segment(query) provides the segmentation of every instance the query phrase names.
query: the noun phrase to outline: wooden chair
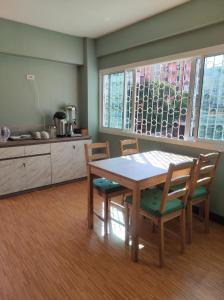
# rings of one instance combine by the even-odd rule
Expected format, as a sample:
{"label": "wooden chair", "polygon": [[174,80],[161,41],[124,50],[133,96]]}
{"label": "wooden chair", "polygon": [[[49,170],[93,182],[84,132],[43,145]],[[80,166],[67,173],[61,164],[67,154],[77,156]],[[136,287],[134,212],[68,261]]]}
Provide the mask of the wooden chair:
{"label": "wooden chair", "polygon": [[[183,253],[185,249],[185,208],[187,203],[187,199],[190,189],[190,185],[192,173],[196,159],[191,162],[187,162],[179,164],[170,164],[166,180],[163,191],[158,188],[145,190],[141,192],[141,198],[140,203],[139,214],[143,216],[152,220],[153,224],[157,225],[159,229],[159,238],[160,242],[159,247],[159,264],[161,268],[164,264],[164,225],[166,222],[178,217],[180,219],[181,235],[181,252]],[[129,218],[132,201],[132,197],[130,195],[126,200],[126,216],[125,220],[126,226],[126,235],[125,239],[127,244],[129,244],[129,230],[130,222]],[[180,188],[170,192],[170,188],[173,186],[180,186]]]}
{"label": "wooden chair", "polygon": [[[93,185],[94,187],[97,191],[100,196],[103,197],[104,201],[104,217],[100,216],[95,210],[94,213],[98,218],[104,222],[104,231],[106,235],[108,233],[109,203],[111,199],[112,198],[121,195],[124,197],[128,190],[119,184],[105,178],[97,178],[93,180]],[[104,142],[106,143],[101,143],[85,144],[85,153],[87,168],[88,170],[88,162],[104,159],[110,158],[109,142]]]}
{"label": "wooden chair", "polygon": [[209,153],[211,154],[204,155],[200,154],[200,155],[194,170],[194,175],[192,178],[189,197],[188,196],[187,208],[188,234],[189,242],[192,243],[192,209],[193,205],[200,204],[204,209],[204,220],[205,232],[208,233],[209,231],[209,202],[210,188],[214,177],[218,162],[220,154],[218,153]]}
{"label": "wooden chair", "polygon": [[125,140],[120,140],[120,150],[121,156],[123,156],[139,153],[139,149],[138,140],[136,139],[127,139]]}

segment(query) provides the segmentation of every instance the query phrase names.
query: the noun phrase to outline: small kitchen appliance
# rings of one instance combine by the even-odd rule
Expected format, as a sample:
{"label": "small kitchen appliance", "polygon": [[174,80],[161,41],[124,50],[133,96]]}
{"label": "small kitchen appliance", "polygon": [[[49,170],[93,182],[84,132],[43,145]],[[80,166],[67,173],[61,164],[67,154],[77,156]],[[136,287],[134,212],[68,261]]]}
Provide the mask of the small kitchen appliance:
{"label": "small kitchen appliance", "polygon": [[70,136],[74,136],[74,131],[76,127],[77,115],[77,110],[76,106],[73,105],[69,105],[65,107],[65,111],[67,120],[67,135]]}
{"label": "small kitchen appliance", "polygon": [[56,128],[56,133],[58,137],[61,137],[66,136],[66,123],[67,125],[66,117],[66,113],[64,112],[56,112],[53,117]]}

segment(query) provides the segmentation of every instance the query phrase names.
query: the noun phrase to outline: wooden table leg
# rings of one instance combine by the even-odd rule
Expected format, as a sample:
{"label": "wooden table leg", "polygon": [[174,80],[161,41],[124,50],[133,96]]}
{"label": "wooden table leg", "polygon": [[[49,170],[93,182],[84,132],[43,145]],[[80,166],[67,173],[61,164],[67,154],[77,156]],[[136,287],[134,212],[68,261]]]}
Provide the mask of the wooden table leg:
{"label": "wooden table leg", "polygon": [[133,195],[132,212],[131,218],[132,218],[131,234],[132,238],[131,257],[131,259],[135,262],[139,261],[138,260],[138,243],[139,237],[138,239],[139,221],[139,209],[140,195],[140,191],[138,185],[134,191],[133,189]]}
{"label": "wooden table leg", "polygon": [[93,229],[93,175],[90,173],[90,169],[88,172],[88,227],[89,229]]}

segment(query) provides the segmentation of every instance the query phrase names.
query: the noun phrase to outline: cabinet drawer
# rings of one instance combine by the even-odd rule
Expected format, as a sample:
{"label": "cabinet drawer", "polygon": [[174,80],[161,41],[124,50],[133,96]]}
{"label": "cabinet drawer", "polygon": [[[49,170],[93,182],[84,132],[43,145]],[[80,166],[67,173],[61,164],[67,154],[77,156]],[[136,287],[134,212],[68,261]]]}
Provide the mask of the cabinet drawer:
{"label": "cabinet drawer", "polygon": [[43,144],[35,145],[25,146],[25,156],[38,155],[43,154],[50,153],[50,143],[46,143],[48,144]]}
{"label": "cabinet drawer", "polygon": [[18,147],[12,147],[0,148],[0,159],[5,159],[9,158],[22,157],[24,156],[24,146],[20,146]]}

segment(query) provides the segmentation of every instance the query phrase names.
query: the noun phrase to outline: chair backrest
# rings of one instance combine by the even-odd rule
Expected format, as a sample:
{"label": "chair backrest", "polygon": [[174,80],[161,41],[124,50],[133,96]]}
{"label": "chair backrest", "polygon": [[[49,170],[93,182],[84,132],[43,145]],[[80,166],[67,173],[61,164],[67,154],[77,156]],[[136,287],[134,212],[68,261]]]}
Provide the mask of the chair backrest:
{"label": "chair backrest", "polygon": [[190,191],[190,197],[194,192],[195,188],[199,186],[204,186],[206,187],[208,192],[210,191],[210,187],[212,183],[218,163],[219,158],[220,154],[218,153],[210,153],[205,155],[201,154],[200,154],[194,169],[194,175],[192,179]]}
{"label": "chair backrest", "polygon": [[139,149],[138,140],[136,139],[128,139],[124,140],[121,140],[120,143],[120,151],[122,156],[123,156],[139,153]]}
{"label": "chair backrest", "polygon": [[109,142],[105,142],[103,143],[99,143],[85,144],[85,151],[86,163],[93,161],[105,159],[110,158]]}
{"label": "chair backrest", "polygon": [[[188,196],[190,191],[190,184],[192,179],[194,167],[196,163],[196,159],[193,159],[192,161],[176,164],[170,163],[168,171],[166,181],[164,185],[160,210],[161,213],[165,210],[167,202],[167,201],[171,201],[177,199],[181,199],[184,204],[186,205]],[[175,186],[175,189],[171,189],[171,188]]]}

